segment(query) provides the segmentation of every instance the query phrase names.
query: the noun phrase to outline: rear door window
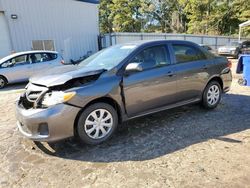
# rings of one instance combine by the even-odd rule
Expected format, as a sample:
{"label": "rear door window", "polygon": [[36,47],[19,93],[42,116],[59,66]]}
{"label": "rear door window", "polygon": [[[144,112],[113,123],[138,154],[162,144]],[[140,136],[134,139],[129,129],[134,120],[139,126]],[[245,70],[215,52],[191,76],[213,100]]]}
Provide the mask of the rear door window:
{"label": "rear door window", "polygon": [[54,54],[48,53],[38,53],[36,54],[31,54],[29,55],[29,59],[31,63],[39,63],[51,61],[51,60],[56,59],[54,55],[53,57]]}
{"label": "rear door window", "polygon": [[200,50],[199,49],[192,46],[191,45],[173,44],[173,48],[177,64],[178,63],[183,63],[193,61],[203,60],[207,59],[204,53]]}

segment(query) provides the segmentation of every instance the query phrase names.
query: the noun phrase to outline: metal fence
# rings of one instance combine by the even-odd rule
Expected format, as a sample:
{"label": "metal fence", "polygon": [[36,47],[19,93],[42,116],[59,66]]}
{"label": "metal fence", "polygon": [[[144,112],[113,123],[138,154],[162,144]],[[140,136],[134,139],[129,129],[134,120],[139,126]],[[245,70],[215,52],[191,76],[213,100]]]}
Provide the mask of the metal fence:
{"label": "metal fence", "polygon": [[[185,40],[194,42],[198,44],[205,44],[210,46],[214,49],[218,49],[217,48],[226,44],[232,41],[238,41],[238,38],[234,37],[226,36],[220,36],[200,35],[180,34],[174,34],[154,33],[112,33],[110,34],[106,34],[102,35],[100,39],[101,47],[104,48],[108,47],[112,45],[119,44],[132,41],[145,40],[157,40],[161,39],[172,40]],[[247,40],[246,38],[242,38],[242,40]]]}

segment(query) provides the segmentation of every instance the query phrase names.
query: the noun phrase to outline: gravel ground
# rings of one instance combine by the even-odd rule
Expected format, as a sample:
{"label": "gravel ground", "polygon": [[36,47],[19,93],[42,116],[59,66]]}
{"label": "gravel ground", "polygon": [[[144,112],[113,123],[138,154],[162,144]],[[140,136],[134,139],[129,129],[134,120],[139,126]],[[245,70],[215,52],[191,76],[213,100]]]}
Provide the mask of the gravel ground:
{"label": "gravel ground", "polygon": [[22,86],[11,86],[0,92],[0,180],[0,187],[134,187],[235,187],[250,187],[250,88],[239,86],[235,77],[231,91],[223,97],[222,101],[218,108],[212,111],[207,111],[196,105],[188,106],[166,111],[131,121],[127,123],[127,128],[117,133],[113,139],[99,146],[94,146],[79,145],[74,139],[70,139],[49,145],[45,143],[35,143],[25,139],[20,136],[15,126],[14,101],[21,91]]}

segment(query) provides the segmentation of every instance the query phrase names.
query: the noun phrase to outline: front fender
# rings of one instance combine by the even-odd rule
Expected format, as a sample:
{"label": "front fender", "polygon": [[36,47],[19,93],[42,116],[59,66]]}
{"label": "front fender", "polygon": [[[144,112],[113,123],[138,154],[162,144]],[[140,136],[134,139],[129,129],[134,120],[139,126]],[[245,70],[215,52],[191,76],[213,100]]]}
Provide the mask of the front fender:
{"label": "front fender", "polygon": [[76,92],[76,96],[71,99],[68,103],[69,104],[83,108],[91,102],[98,99],[105,97],[107,97],[113,99],[122,109],[123,107],[120,83],[121,82],[121,78],[115,75],[114,76],[106,77],[100,77],[99,79],[92,83],[82,87],[76,88],[70,91],[74,91]]}

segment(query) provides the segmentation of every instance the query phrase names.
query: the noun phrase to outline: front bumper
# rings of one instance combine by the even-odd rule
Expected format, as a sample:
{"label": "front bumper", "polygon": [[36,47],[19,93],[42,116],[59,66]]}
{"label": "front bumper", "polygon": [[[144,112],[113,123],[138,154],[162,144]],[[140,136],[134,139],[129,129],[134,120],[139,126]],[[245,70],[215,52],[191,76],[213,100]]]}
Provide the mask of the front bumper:
{"label": "front bumper", "polygon": [[19,105],[19,101],[16,104],[16,111],[17,125],[19,130],[22,135],[30,139],[35,141],[39,141],[50,142],[59,140],[74,136],[74,122],[78,113],[80,110],[80,108],[75,107],[65,104],[59,104],[49,108],[43,109],[25,109]]}
{"label": "front bumper", "polygon": [[225,56],[236,56],[236,53],[234,52],[218,52],[218,55]]}

